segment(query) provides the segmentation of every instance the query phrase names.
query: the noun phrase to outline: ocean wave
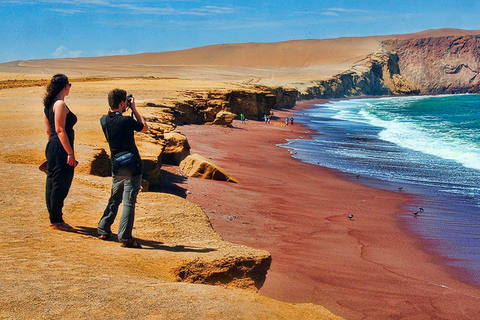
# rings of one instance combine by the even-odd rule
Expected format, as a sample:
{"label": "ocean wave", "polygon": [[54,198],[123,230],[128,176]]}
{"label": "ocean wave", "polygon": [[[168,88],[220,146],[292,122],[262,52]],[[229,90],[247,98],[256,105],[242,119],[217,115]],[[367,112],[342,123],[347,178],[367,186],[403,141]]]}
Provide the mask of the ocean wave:
{"label": "ocean wave", "polygon": [[[480,143],[478,139],[478,128],[474,130],[457,129],[447,126],[447,122],[443,123],[434,114],[423,114],[415,119],[411,118],[408,112],[402,113],[398,111],[414,102],[434,98],[437,102],[439,97],[407,97],[401,98],[396,97],[392,98],[350,100],[334,102],[323,106],[337,113],[332,118],[359,123],[365,123],[382,129],[378,135],[379,139],[390,142],[402,147],[456,162],[467,168],[480,170]],[[443,100],[454,96],[442,96]]]}
{"label": "ocean wave", "polygon": [[379,134],[379,138],[385,141],[394,143],[402,147],[439,157],[444,159],[456,161],[466,167],[478,170],[480,170],[480,148],[467,141],[449,136],[447,131],[444,135],[437,132],[430,132],[418,126],[413,123],[409,123],[397,121],[386,121],[379,119],[375,116],[361,109],[360,114],[373,125],[384,128]]}

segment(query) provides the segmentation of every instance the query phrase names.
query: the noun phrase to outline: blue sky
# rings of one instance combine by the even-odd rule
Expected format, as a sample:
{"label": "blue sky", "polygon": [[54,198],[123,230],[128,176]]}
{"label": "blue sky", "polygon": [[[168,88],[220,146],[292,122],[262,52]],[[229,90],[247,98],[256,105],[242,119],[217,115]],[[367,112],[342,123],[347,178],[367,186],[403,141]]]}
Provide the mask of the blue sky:
{"label": "blue sky", "polygon": [[0,62],[27,59],[78,57],[169,51],[222,43],[271,42],[298,39],[319,39],[349,36],[360,36],[409,33],[438,28],[480,29],[480,0],[447,1],[443,0],[423,1],[398,0],[392,1],[370,1],[352,0],[320,1],[298,0],[255,1],[215,0],[208,1],[192,0],[163,1],[145,0],[132,1],[116,0],[0,0],[0,15],[2,19],[0,30]]}

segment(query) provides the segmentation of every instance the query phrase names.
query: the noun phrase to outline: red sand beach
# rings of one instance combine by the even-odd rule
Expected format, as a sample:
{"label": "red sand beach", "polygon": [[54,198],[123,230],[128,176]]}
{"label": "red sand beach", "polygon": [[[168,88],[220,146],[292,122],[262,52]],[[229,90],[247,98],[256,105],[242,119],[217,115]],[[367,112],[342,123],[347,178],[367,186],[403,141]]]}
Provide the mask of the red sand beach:
{"label": "red sand beach", "polygon": [[[272,265],[260,294],[290,302],[308,302],[323,305],[334,313],[349,319],[474,319],[480,312],[480,289],[461,282],[456,270],[442,266],[442,259],[423,250],[424,244],[402,226],[399,216],[406,214],[403,207],[414,200],[408,194],[384,191],[345,180],[329,169],[303,163],[292,158],[288,150],[277,146],[289,138],[308,137],[308,130],[298,124],[286,127],[282,125],[285,117],[300,109],[309,107],[313,102],[301,102],[291,111],[275,111],[276,120],[269,125],[252,120],[244,124],[235,120],[233,129],[210,126],[183,126],[176,130],[188,136],[193,152],[209,158],[239,180],[239,184],[190,178],[178,186],[187,190],[187,199],[201,206],[207,213],[215,230],[229,241],[267,250],[272,254]],[[166,167],[167,171],[178,173],[178,167]],[[350,214],[354,214],[353,221],[346,218]]]}

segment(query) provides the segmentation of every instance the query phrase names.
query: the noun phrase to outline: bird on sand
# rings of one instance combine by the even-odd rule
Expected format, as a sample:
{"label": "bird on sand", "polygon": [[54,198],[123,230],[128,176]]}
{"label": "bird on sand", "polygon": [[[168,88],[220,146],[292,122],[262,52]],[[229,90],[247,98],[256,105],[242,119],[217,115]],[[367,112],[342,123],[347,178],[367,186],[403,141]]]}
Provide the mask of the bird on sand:
{"label": "bird on sand", "polygon": [[402,190],[403,188],[404,187],[399,187],[398,190]]}
{"label": "bird on sand", "polygon": [[347,217],[351,220],[353,219],[353,214],[351,214]]}
{"label": "bird on sand", "polygon": [[418,216],[419,212],[417,211],[418,212],[414,212],[412,213],[416,216]]}
{"label": "bird on sand", "polygon": [[424,212],[424,209],[421,207],[419,207],[419,211],[422,212]]}

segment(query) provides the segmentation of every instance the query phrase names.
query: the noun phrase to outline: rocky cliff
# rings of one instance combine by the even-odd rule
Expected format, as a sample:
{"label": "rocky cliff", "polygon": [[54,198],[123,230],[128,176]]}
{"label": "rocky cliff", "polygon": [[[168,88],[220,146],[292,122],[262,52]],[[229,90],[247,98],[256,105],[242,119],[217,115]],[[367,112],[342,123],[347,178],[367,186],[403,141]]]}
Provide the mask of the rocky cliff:
{"label": "rocky cliff", "polygon": [[480,92],[480,36],[447,36],[441,37],[384,40],[380,42],[382,50],[369,55],[364,59],[359,61],[350,69],[327,80],[317,81],[300,92],[299,96],[303,99],[324,98],[335,98],[368,95],[425,94]]}
{"label": "rocky cliff", "polygon": [[313,86],[308,87],[298,95],[302,99],[329,98],[340,98],[344,97],[368,95],[373,96],[382,95],[405,94],[415,94],[420,92],[418,88],[410,83],[401,75],[398,63],[399,58],[395,53],[384,52],[380,53],[374,53],[360,61],[349,70],[337,75],[330,79],[316,82]]}
{"label": "rocky cliff", "polygon": [[411,84],[419,88],[420,92],[427,94],[450,93],[480,92],[480,77],[478,76],[480,72],[480,36],[449,36],[447,37],[434,37],[421,39],[399,40],[391,40],[383,41],[383,46],[386,51],[395,53],[398,57],[398,66],[401,71],[402,76]]}
{"label": "rocky cliff", "polygon": [[158,123],[169,124],[173,127],[177,125],[213,123],[220,112],[225,111],[233,113],[239,117],[242,112],[249,119],[261,119],[264,115],[268,115],[273,108],[294,108],[298,94],[298,90],[294,89],[279,87],[269,87],[256,85],[245,89],[222,91],[215,90],[200,92],[189,92],[190,99],[174,102],[174,106],[169,106],[161,104],[148,103],[144,106],[157,108]]}

